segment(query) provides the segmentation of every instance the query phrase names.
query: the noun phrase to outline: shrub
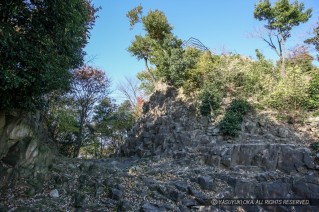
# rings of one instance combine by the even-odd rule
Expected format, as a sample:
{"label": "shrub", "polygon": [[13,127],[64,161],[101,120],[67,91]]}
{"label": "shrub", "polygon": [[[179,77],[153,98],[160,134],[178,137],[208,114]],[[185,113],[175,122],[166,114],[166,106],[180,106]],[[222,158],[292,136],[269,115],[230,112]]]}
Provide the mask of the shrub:
{"label": "shrub", "polygon": [[245,100],[239,99],[235,99],[226,110],[225,116],[224,117],[220,123],[220,129],[224,136],[225,135],[232,136],[236,136],[241,129],[241,123],[243,119],[243,116],[253,109],[252,108],[250,104]]}
{"label": "shrub", "polygon": [[318,152],[319,150],[319,142],[315,142],[310,145],[312,149],[316,152]]}
{"label": "shrub", "polygon": [[199,98],[200,101],[199,110],[202,116],[209,116],[214,110],[218,110],[220,106],[221,101],[223,94],[214,84],[207,84],[209,85],[205,85],[203,89],[200,91]]}
{"label": "shrub", "polygon": [[191,93],[195,91],[197,91],[203,88],[204,82],[208,81],[208,79],[212,79],[215,81],[213,82],[218,81],[218,77],[215,75],[217,74],[214,69],[218,60],[219,60],[219,56],[214,56],[210,53],[212,52],[197,53],[196,51],[190,48],[186,50],[185,55],[189,58],[188,61],[193,61],[190,59],[194,58],[196,59],[195,64],[191,67],[186,69],[185,79],[183,84],[183,88],[187,93]]}
{"label": "shrub", "polygon": [[250,111],[251,111],[252,107],[251,106],[246,100],[240,99],[236,99],[233,101],[232,102],[230,106],[227,110],[228,111],[234,112],[242,116],[246,114]]}
{"label": "shrub", "polygon": [[271,91],[269,95],[264,97],[263,101],[265,104],[277,109],[286,110],[296,110],[300,109],[304,107],[307,100],[307,92],[309,84],[309,80],[308,80],[306,75],[303,74],[301,68],[288,68],[287,71],[287,76],[279,80],[274,86]]}
{"label": "shrub", "polygon": [[220,123],[220,129],[221,131],[224,135],[235,136],[237,135],[241,128],[240,126],[241,120],[242,120],[240,115],[238,113],[230,111],[226,113],[223,119]]}

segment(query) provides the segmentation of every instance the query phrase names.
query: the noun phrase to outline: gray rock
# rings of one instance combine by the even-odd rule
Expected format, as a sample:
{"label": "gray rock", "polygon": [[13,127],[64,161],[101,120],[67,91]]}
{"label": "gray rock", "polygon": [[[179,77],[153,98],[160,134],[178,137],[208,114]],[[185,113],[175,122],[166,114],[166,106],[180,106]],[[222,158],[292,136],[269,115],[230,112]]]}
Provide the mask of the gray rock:
{"label": "gray rock", "polygon": [[179,202],[182,198],[184,198],[185,195],[180,192],[175,190],[171,190],[169,193],[168,197],[175,202]]}
{"label": "gray rock", "polygon": [[201,145],[206,145],[210,143],[210,139],[207,135],[204,135],[200,136],[199,140]]}
{"label": "gray rock", "polygon": [[50,197],[55,198],[59,198],[59,193],[57,189],[53,189],[55,190],[51,190],[50,193]]}
{"label": "gray rock", "polygon": [[105,189],[103,185],[98,185],[100,186],[96,186],[95,193],[95,195],[93,196],[98,197],[100,196],[105,193],[104,192]]}
{"label": "gray rock", "polygon": [[173,158],[178,159],[185,158],[187,155],[187,153],[182,151],[177,151],[179,152],[174,152],[173,154]]}
{"label": "gray rock", "polygon": [[247,133],[252,134],[256,134],[257,132],[256,122],[255,124],[254,122],[247,120],[249,121],[247,121],[243,123],[244,129]]}
{"label": "gray rock", "polygon": [[[6,112],[0,111],[0,157],[1,165],[0,189],[8,184],[14,178],[18,176],[21,178],[37,178],[37,176],[46,174],[54,156],[53,152],[45,142],[47,138],[46,134],[47,130],[40,120],[39,113],[33,113],[10,110],[10,112]],[[44,182],[40,181],[36,184],[41,184]]]}
{"label": "gray rock", "polygon": [[121,201],[118,205],[118,211],[132,211],[133,209],[132,210],[133,203],[129,201]]}
{"label": "gray rock", "polygon": [[234,191],[234,197],[243,198],[250,198],[250,197],[255,195],[255,187],[256,187],[254,182],[250,181],[246,182],[248,181],[237,180],[236,183]]}
{"label": "gray rock", "polygon": [[[219,167],[220,165],[221,158],[218,156],[214,156],[210,154],[207,154],[205,157],[205,164],[210,166]],[[229,164],[230,166],[230,163]]]}
{"label": "gray rock", "polygon": [[195,199],[199,204],[200,205],[205,205],[207,201],[207,197],[201,192],[191,187],[190,186],[188,191],[189,195],[191,195],[195,197]]}
{"label": "gray rock", "polygon": [[117,206],[117,202],[114,200],[108,198],[104,199],[102,199],[104,198],[100,199],[100,202],[105,205],[109,208],[113,208]]}
{"label": "gray rock", "polygon": [[288,129],[281,127],[278,129],[278,136],[282,138],[284,138],[288,137],[289,133]]}
{"label": "gray rock", "polygon": [[189,187],[187,183],[182,181],[178,181],[173,183],[176,188],[180,191],[183,192],[187,192],[188,191],[188,187]]}
{"label": "gray rock", "polygon": [[198,205],[197,201],[194,199],[183,199],[182,201],[182,205],[187,206],[185,207],[190,207]]}
{"label": "gray rock", "polygon": [[122,196],[123,196],[123,192],[121,190],[114,188],[113,187],[110,191],[110,198],[117,201],[121,200]]}
{"label": "gray rock", "polygon": [[269,121],[268,117],[264,116],[260,116],[260,118],[259,116],[257,122],[259,126],[265,127],[269,122]]}
{"label": "gray rock", "polygon": [[152,134],[148,132],[144,131],[143,133],[143,137],[146,138],[151,138],[152,136]]}
{"label": "gray rock", "polygon": [[266,182],[258,184],[255,189],[256,189],[256,194],[257,198],[265,199],[269,198],[270,199],[274,199],[279,198],[283,199],[287,198],[290,190],[290,186],[289,183],[284,182],[280,180],[276,180],[278,181],[270,182]]}
{"label": "gray rock", "polygon": [[209,127],[207,131],[208,134],[214,136],[215,136],[219,135],[220,131],[220,129],[216,127]]}
{"label": "gray rock", "polygon": [[263,137],[270,140],[271,138],[271,140],[275,139],[275,136],[274,135],[270,133],[267,133],[263,135]]}
{"label": "gray rock", "polygon": [[74,164],[70,163],[69,165],[68,163],[68,168],[74,170],[76,169],[76,166]]}
{"label": "gray rock", "polygon": [[255,177],[257,181],[267,181],[276,179],[275,173],[271,172],[264,172],[259,174]]}
{"label": "gray rock", "polygon": [[9,140],[21,140],[26,137],[33,137],[33,132],[31,128],[28,124],[24,122],[19,122],[21,123],[13,123],[8,126],[7,132]]}
{"label": "gray rock", "polygon": [[296,149],[292,149],[292,147],[286,146],[282,146],[281,151],[281,156],[278,161],[277,168],[278,169],[284,172],[288,173],[297,172],[298,167],[301,167],[305,165],[303,161],[304,158],[306,153],[301,149],[297,150]]}
{"label": "gray rock", "polygon": [[184,128],[181,124],[182,123],[177,123],[179,122],[175,123],[175,126],[174,127],[176,132],[179,133],[177,132],[181,132],[185,129]]}
{"label": "gray rock", "polygon": [[232,158],[230,156],[226,155],[224,156],[223,156],[220,162],[222,163],[220,164],[222,164],[226,167],[230,167],[231,165]]}
{"label": "gray rock", "polygon": [[201,123],[206,129],[208,126],[210,121],[209,117],[205,116],[202,116],[201,119]]}
{"label": "gray rock", "polygon": [[188,212],[191,210],[189,209],[184,205],[179,205],[177,209],[173,210],[176,212]]}
{"label": "gray rock", "polygon": [[202,176],[198,177],[197,181],[201,188],[205,190],[213,190],[213,186],[214,187],[212,178],[207,176]]}
{"label": "gray rock", "polygon": [[297,172],[304,174],[308,173],[308,169],[307,168],[303,166],[298,166],[300,167],[296,167]]}
{"label": "gray rock", "polygon": [[73,196],[73,206],[76,208],[81,208],[85,203],[85,198],[86,200],[85,194],[84,194],[80,192],[75,192]]}
{"label": "gray rock", "polygon": [[143,212],[164,212],[166,211],[165,207],[161,207],[156,204],[149,203],[145,203],[141,206],[140,211]]}
{"label": "gray rock", "polygon": [[228,185],[232,187],[233,188],[235,188],[237,183],[240,179],[236,178],[238,177],[232,176],[230,174],[230,176],[222,174],[221,176],[220,174],[220,178],[226,181]]}
{"label": "gray rock", "polygon": [[295,182],[294,182],[292,187],[292,191],[299,197],[301,197],[305,199],[319,199],[319,184],[308,183],[303,181],[304,180],[299,180]]}
{"label": "gray rock", "polygon": [[128,174],[131,175],[137,175],[141,173],[143,169],[141,167],[137,166],[133,166],[128,170]]}
{"label": "gray rock", "polygon": [[156,185],[155,190],[156,188],[156,191],[163,195],[165,195],[167,192],[166,188],[162,185]]}

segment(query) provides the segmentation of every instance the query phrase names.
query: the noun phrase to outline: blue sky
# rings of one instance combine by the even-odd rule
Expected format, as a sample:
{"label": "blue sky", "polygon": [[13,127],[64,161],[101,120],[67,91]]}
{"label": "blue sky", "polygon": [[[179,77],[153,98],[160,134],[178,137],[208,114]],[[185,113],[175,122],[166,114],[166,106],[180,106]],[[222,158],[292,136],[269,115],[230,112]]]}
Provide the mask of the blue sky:
{"label": "blue sky", "polygon": [[[254,6],[259,0],[150,0],[93,0],[93,5],[103,7],[98,13],[99,17],[91,33],[91,37],[88,44],[85,49],[87,53],[86,61],[90,64],[105,71],[107,75],[112,81],[114,90],[117,84],[124,80],[124,77],[133,77],[140,71],[144,69],[143,61],[139,61],[128,53],[127,49],[136,34],[143,34],[142,26],[138,26],[130,31],[129,21],[126,17],[126,13],[131,9],[140,4],[143,6],[145,15],[151,8],[152,10],[159,9],[165,13],[169,22],[174,28],[173,33],[183,40],[187,40],[190,37],[195,37],[214,52],[220,53],[223,49],[232,52],[254,57],[256,48],[260,49],[269,59],[277,59],[276,55],[264,42],[257,38],[252,38],[248,35],[253,33],[256,29],[262,27],[264,23],[255,20],[253,16]],[[319,4],[318,0],[301,0],[298,2],[303,2],[306,8],[313,8],[312,18],[305,24],[299,26],[293,31],[292,36],[288,44],[288,48],[297,43],[302,43],[302,41],[309,37],[308,33],[319,19]],[[112,95],[116,97],[116,93]]]}

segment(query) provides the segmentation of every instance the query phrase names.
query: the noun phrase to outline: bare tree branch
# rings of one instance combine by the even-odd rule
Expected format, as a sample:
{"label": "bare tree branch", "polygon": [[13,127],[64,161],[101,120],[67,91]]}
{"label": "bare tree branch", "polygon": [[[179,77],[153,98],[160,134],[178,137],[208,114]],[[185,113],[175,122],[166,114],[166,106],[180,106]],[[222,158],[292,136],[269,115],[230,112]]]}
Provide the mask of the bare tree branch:
{"label": "bare tree branch", "polygon": [[143,95],[142,91],[139,87],[139,81],[135,78],[133,78],[125,77],[125,80],[122,82],[118,84],[117,88],[125,97],[130,103],[133,107],[137,105],[137,103],[138,97],[142,97]]}

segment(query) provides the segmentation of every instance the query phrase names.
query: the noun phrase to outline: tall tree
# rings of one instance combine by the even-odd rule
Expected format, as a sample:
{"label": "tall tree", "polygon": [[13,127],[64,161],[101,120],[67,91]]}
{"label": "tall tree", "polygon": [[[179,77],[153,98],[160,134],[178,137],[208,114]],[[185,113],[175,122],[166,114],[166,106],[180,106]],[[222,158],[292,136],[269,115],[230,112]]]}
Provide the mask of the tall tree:
{"label": "tall tree", "polygon": [[76,145],[74,149],[73,157],[77,157],[79,153],[81,147],[85,138],[85,127],[89,122],[90,117],[92,114],[95,104],[108,94],[108,89],[110,85],[110,81],[105,75],[103,71],[94,68],[90,66],[83,66],[72,71],[73,77],[72,86],[70,96],[72,98],[76,105],[78,113],[79,129],[76,141]]}
{"label": "tall tree", "polygon": [[301,23],[306,23],[311,16],[312,10],[310,9],[305,10],[304,4],[297,1],[290,3],[289,0],[278,0],[273,6],[270,2],[270,0],[260,0],[258,4],[255,4],[254,17],[260,21],[266,21],[265,28],[269,30],[268,37],[263,37],[263,39],[276,53],[279,56],[281,64],[281,73],[284,78],[285,74],[285,69],[286,49],[285,45],[287,40],[291,35],[291,31],[293,27],[297,26]]}
{"label": "tall tree", "polygon": [[109,97],[105,97],[94,107],[94,111],[93,120],[95,132],[98,137],[100,150],[100,154],[98,155],[102,156],[104,150],[109,143],[111,143],[113,130],[111,124],[114,119],[114,112],[116,109],[116,105],[112,103],[112,101]]}
{"label": "tall tree", "polygon": [[154,86],[157,80],[150,67],[149,64],[154,56],[154,52],[160,48],[160,46],[167,35],[171,34],[172,28],[167,19],[164,13],[158,10],[152,11],[151,9],[146,16],[142,16],[143,10],[142,6],[139,5],[128,12],[126,16],[129,18],[130,22],[131,30],[137,22],[142,22],[145,32],[146,30],[146,34],[144,37],[140,35],[136,35],[134,40],[132,42],[131,46],[129,46],[128,51],[139,60],[143,59],[145,63],[145,67],[147,71],[151,78],[153,84]]}
{"label": "tall tree", "polygon": [[[178,86],[181,86],[185,73],[185,70],[191,65],[190,60],[184,58],[185,52],[182,46],[182,41],[172,34],[173,27],[169,23],[165,15],[162,11],[156,10],[154,11],[150,10],[146,16],[142,16],[142,7],[138,6],[127,13],[127,16],[130,20],[131,29],[136,23],[141,22],[146,33],[145,36],[137,35],[128,49],[129,52],[139,60],[143,59],[145,63],[146,69],[152,81],[153,86],[147,86],[150,88],[154,87],[156,81],[161,79],[170,84]],[[143,77],[143,81],[148,81],[150,78],[142,74],[139,78]]]}
{"label": "tall tree", "polygon": [[44,101],[43,95],[55,90],[66,89],[68,88],[71,77],[69,70],[82,65],[84,53],[83,49],[86,44],[89,37],[89,31],[92,27],[96,18],[95,13],[97,10],[92,5],[90,0],[54,0],[56,1],[46,0],[37,1],[17,0],[1,0],[0,3],[0,97],[0,109],[35,109],[40,107]]}

